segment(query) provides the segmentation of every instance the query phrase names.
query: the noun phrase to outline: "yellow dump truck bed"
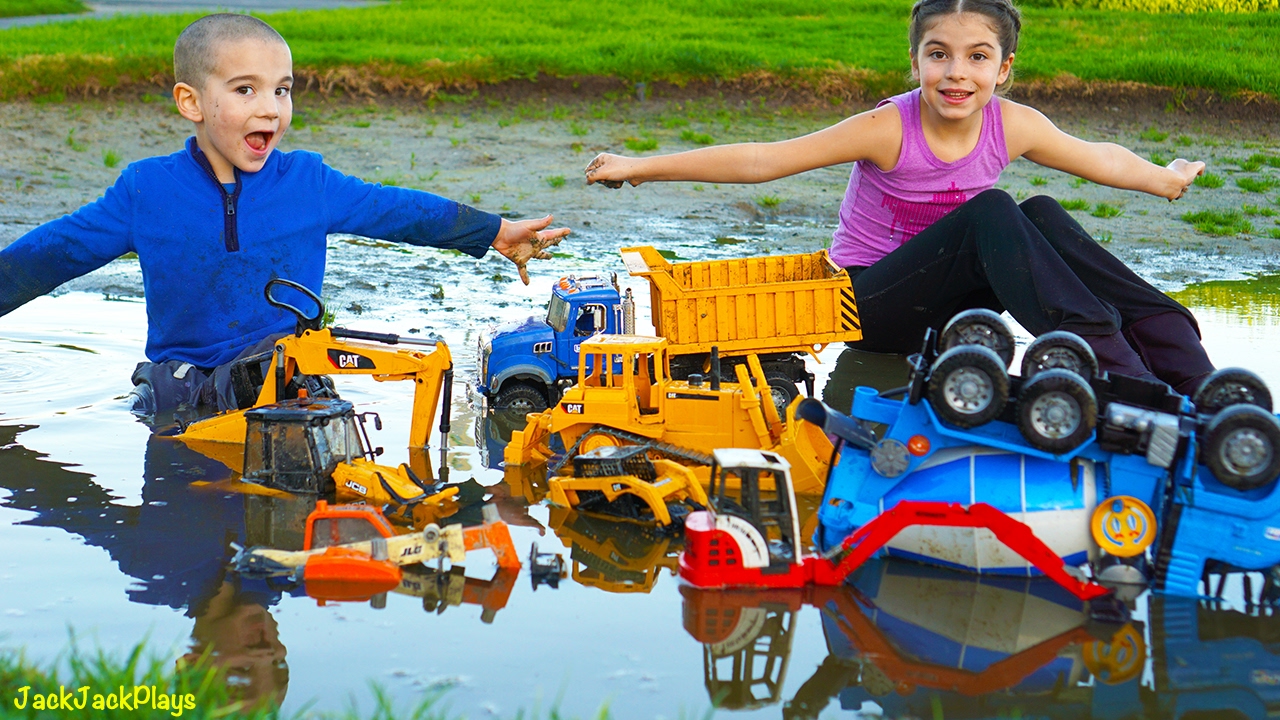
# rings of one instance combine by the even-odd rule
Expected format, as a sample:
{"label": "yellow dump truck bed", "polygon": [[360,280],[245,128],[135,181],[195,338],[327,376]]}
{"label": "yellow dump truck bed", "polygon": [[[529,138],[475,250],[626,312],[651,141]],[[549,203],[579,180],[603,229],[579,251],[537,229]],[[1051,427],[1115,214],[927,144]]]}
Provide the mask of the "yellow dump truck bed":
{"label": "yellow dump truck bed", "polygon": [[630,275],[644,277],[650,280],[653,321],[657,334],[668,339],[672,354],[706,353],[715,344],[723,354],[818,351],[833,341],[858,341],[862,336],[853,290],[846,271],[831,262],[825,250],[803,254],[678,263],[670,263],[651,246],[625,248],[620,253]]}

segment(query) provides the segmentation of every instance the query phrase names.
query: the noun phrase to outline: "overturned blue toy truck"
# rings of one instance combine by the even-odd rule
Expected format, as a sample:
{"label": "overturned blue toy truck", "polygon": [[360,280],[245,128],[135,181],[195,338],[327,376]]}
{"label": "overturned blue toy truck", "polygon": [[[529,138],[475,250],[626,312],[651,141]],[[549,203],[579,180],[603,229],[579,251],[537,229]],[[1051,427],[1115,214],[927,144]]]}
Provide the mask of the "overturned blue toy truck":
{"label": "overturned blue toy truck", "polygon": [[[1013,357],[1013,338],[998,316],[985,310],[957,315],[939,337],[929,333],[922,352],[911,357],[912,371],[908,386],[880,393],[864,386],[856,390],[851,413],[854,420],[888,426],[877,438],[846,443],[827,483],[815,540],[823,553],[846,551],[849,538],[903,501],[947,503],[968,508],[984,504],[1026,525],[1071,568],[1090,566],[1094,577],[1106,579],[1109,567],[1122,567],[1115,577],[1142,575],[1155,589],[1176,595],[1211,594],[1210,576],[1235,572],[1262,573],[1261,599],[1280,596],[1275,569],[1280,560],[1280,421],[1271,412],[1270,392],[1252,372],[1228,368],[1209,377],[1192,401],[1162,385],[1100,372],[1088,345],[1066,332],[1041,336],[1026,349],[1019,377],[1007,373]],[[981,573],[1031,575],[1038,571],[984,528],[916,524],[895,534],[882,553]],[[823,408],[814,401],[807,416],[822,420]]]}

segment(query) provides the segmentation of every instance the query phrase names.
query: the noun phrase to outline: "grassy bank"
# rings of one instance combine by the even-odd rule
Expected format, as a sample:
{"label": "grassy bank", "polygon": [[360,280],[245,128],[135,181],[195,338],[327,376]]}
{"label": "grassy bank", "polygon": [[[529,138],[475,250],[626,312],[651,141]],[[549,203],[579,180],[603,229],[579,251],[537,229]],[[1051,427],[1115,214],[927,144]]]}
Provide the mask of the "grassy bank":
{"label": "grassy bank", "polygon": [[[316,86],[429,92],[442,85],[473,85],[546,75],[564,77],[600,76],[636,80],[732,79],[754,74],[817,87],[841,83],[868,86],[875,93],[903,87],[908,66],[905,41],[909,0],[807,0],[688,0],[627,2],[502,0],[475,3],[462,0],[404,0],[366,8],[284,13],[267,16],[292,44],[296,68]],[[1280,49],[1280,13],[1182,15],[1029,7],[1017,67],[1022,80],[1049,79],[1068,74],[1087,80],[1140,82],[1166,86],[1202,87],[1229,94],[1244,91],[1280,95],[1280,66],[1270,61]],[[0,98],[101,90],[128,83],[168,83],[173,38],[195,16],[127,17],[18,28],[0,32]]]}
{"label": "grassy bank", "polygon": [[89,9],[80,0],[0,0],[0,17],[15,17],[50,14],[64,14],[85,12]]}

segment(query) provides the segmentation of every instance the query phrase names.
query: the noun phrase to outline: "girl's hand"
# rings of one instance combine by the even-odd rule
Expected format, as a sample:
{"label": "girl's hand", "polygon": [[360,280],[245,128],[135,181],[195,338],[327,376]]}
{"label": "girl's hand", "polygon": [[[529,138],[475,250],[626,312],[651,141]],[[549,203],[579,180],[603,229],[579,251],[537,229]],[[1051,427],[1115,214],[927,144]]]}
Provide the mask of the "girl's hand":
{"label": "girl's hand", "polygon": [[527,286],[531,283],[526,267],[528,261],[535,258],[545,260],[552,258],[548,248],[559,244],[562,238],[571,233],[568,228],[547,229],[554,217],[550,215],[538,219],[513,222],[503,218],[499,231],[492,244],[493,248],[513,262],[517,267],[522,282]]}
{"label": "girl's hand", "polygon": [[1202,175],[1206,166],[1205,162],[1196,161],[1192,162],[1178,157],[1166,167],[1177,175],[1176,187],[1171,188],[1171,194],[1165,195],[1171,202],[1182,197],[1192,184],[1197,176]]}
{"label": "girl's hand", "polygon": [[599,183],[607,187],[615,189],[621,188],[624,182],[628,182],[633,186],[638,186],[642,182],[634,178],[634,166],[637,159],[605,153],[601,153],[586,167],[585,172],[587,184]]}

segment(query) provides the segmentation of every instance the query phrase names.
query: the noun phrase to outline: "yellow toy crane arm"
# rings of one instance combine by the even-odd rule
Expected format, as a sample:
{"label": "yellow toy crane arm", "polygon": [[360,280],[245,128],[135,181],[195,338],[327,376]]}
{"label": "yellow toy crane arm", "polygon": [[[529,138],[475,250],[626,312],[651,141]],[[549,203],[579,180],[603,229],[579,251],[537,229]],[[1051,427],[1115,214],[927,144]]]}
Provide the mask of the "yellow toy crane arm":
{"label": "yellow toy crane arm", "polygon": [[[443,397],[444,407],[440,425],[442,447],[447,444],[453,367],[451,354],[446,344],[440,339],[405,338],[395,335],[334,328],[304,331],[300,334],[282,337],[276,344],[271,371],[267,373],[255,407],[283,400],[283,389],[296,373],[312,375],[371,375],[378,381],[411,380],[415,383],[415,390],[409,442],[411,448],[426,448],[431,423]],[[387,345],[408,345],[413,347],[391,349]]]}

